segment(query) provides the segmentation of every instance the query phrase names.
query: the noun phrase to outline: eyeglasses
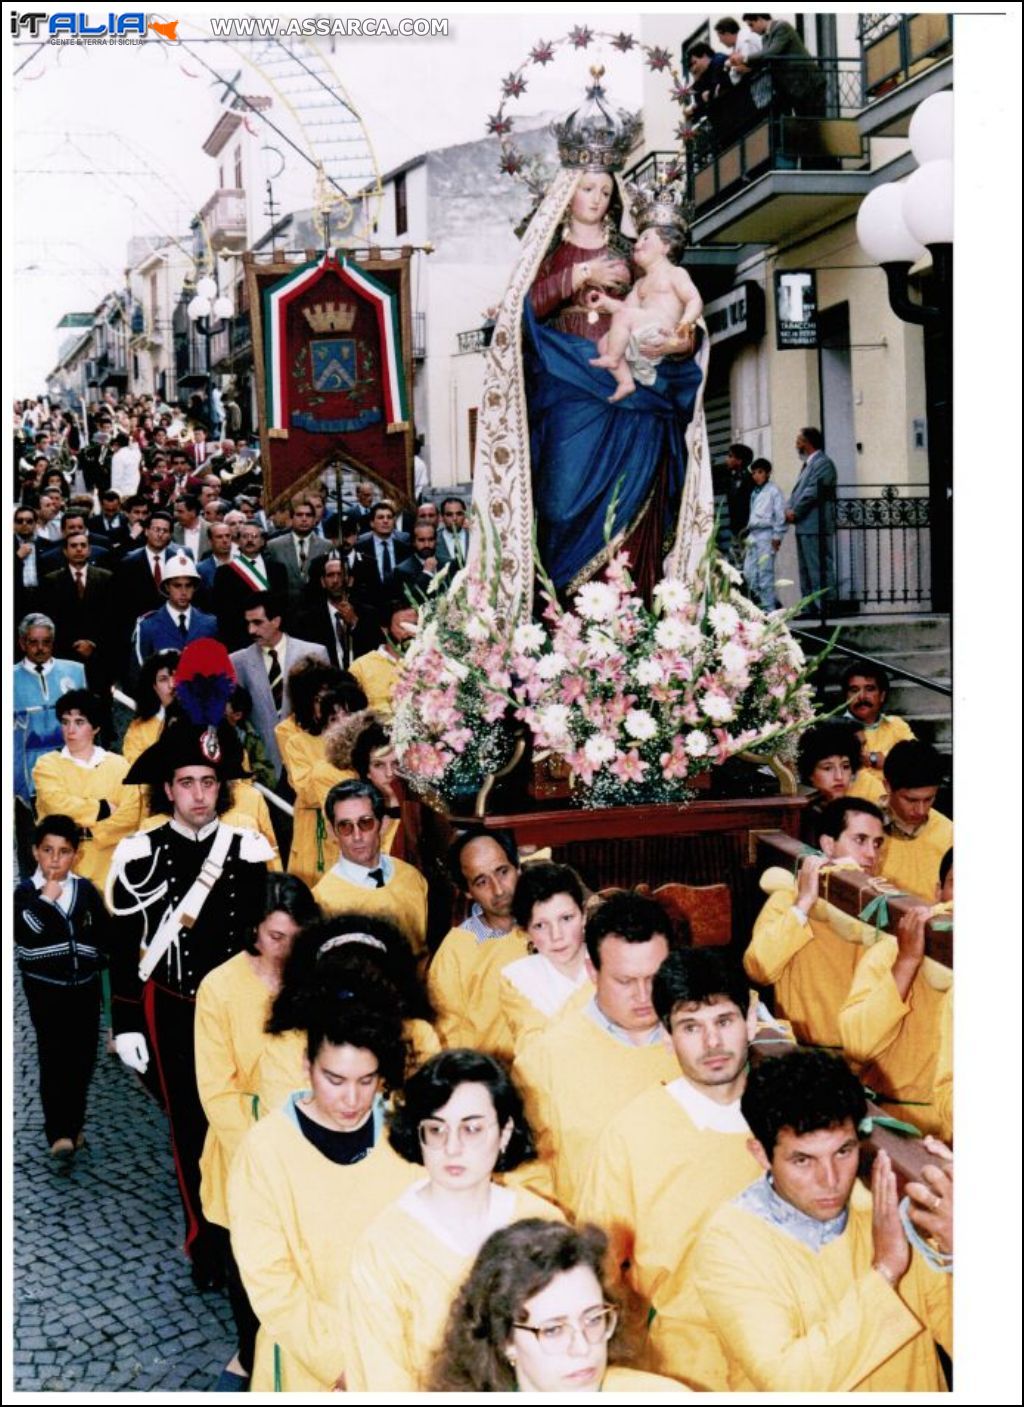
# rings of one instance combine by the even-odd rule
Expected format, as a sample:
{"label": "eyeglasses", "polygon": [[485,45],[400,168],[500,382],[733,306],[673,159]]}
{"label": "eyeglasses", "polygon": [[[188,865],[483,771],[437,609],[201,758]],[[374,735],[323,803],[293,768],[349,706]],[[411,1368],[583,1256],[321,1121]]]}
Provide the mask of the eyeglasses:
{"label": "eyeglasses", "polygon": [[337,821],[334,826],[336,832],[346,836],[354,834],[357,830],[362,833],[370,833],[378,824],[376,817],[372,815],[359,816],[356,820],[344,819]]}
{"label": "eyeglasses", "polygon": [[457,1125],[452,1126],[441,1120],[430,1119],[422,1120],[418,1125],[418,1134],[422,1146],[434,1149],[446,1147],[449,1135],[454,1129],[463,1145],[472,1144],[481,1140],[488,1131],[497,1126],[497,1120],[478,1117],[472,1117],[461,1120]]}
{"label": "eyeglasses", "polygon": [[578,1321],[563,1319],[549,1321],[537,1326],[516,1322],[512,1327],[534,1334],[543,1352],[553,1355],[567,1352],[571,1347],[577,1333],[581,1334],[587,1344],[594,1345],[607,1341],[612,1337],[618,1322],[618,1310],[615,1306],[605,1305],[585,1312]]}

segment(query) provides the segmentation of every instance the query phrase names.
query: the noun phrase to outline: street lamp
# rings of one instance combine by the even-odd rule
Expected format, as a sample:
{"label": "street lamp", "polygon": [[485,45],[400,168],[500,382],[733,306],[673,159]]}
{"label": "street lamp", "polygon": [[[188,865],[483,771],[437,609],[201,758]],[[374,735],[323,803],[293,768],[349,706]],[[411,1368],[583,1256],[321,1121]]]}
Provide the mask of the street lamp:
{"label": "street lamp", "polygon": [[[931,95],[917,109],[909,125],[910,145],[919,166],[905,182],[884,184],[869,193],[860,206],[856,224],[858,240],[868,256],[880,264],[887,278],[890,307],[901,320],[922,326],[924,344],[932,557],[932,604],[936,610],[949,611],[952,600],[952,431],[953,169],[953,94],[946,92]],[[931,256],[932,274],[929,302],[916,302],[909,297],[910,271],[928,252]]]}
{"label": "street lamp", "polygon": [[216,279],[207,274],[197,281],[195,295],[187,305],[187,314],[195,329],[205,340],[206,398],[207,410],[212,426],[213,418],[212,393],[213,381],[211,369],[210,345],[213,337],[222,331],[225,323],[234,316],[234,305],[231,297],[220,293]]}

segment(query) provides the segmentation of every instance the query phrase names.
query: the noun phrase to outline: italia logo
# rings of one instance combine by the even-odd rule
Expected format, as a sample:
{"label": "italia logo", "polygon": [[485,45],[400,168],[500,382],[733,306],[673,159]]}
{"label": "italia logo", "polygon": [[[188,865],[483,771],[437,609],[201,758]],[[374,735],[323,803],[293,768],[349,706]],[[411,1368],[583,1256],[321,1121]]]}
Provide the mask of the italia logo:
{"label": "italia logo", "polygon": [[178,21],[157,20],[142,12],[108,13],[104,22],[93,23],[89,15],[83,12],[12,12],[10,16],[10,33],[13,38],[49,39],[54,38],[99,38],[144,37],[151,31],[167,42],[176,44]]}

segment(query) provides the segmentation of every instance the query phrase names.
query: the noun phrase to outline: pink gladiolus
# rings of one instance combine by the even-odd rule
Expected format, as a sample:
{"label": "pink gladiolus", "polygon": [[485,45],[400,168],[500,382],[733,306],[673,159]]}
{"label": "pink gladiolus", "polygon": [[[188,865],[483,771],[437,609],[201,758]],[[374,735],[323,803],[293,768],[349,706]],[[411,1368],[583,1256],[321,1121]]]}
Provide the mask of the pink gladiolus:
{"label": "pink gladiolus", "polygon": [[720,764],[725,763],[732,754],[733,744],[728,733],[723,728],[715,728],[713,732],[717,742],[716,751],[716,761]]}
{"label": "pink gladiolus", "polygon": [[581,699],[585,698],[587,691],[587,682],[578,675],[565,675],[560,682],[558,701],[565,704],[570,705]]}
{"label": "pink gladiolus", "polygon": [[502,695],[494,694],[484,707],[482,716],[485,721],[489,723],[497,722],[504,717],[507,707],[507,702]]}

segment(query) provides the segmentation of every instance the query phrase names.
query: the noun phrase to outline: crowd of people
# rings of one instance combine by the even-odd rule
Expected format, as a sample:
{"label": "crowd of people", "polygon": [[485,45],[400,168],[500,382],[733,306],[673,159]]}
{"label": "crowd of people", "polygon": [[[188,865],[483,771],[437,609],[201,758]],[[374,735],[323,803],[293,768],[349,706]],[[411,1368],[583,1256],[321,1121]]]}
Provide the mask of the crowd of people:
{"label": "crowd of people", "polygon": [[[265,514],[256,457],[183,410],[144,398],[90,407],[85,425],[37,400],[16,406],[16,789],[21,880],[15,898],[16,951],[34,1029],[48,1156],[68,1171],[85,1146],[88,1085],[106,1023],[117,1055],[167,1111],[195,1290],[229,1294],[239,1342],[220,1389],[414,1391],[942,1390],[948,1368],[952,1250],[952,975],[925,956],[926,923],[952,907],[952,823],[935,808],[945,778],[941,758],[888,708],[889,678],[876,661],[854,660],[842,676],[846,713],[806,731],[800,743],[807,853],[796,874],[770,870],[749,947],[701,948],[652,896],[598,891],[543,851],[522,855],[510,830],[457,825],[443,876],[424,867],[391,740],[391,697],[420,592],[441,588],[468,548],[463,500],[402,508],[368,482],[335,507],[318,483]],[[894,935],[871,942],[828,902],[828,875],[839,867],[887,877],[918,902]],[[920,1130],[931,1158],[920,1180],[900,1189],[885,1153],[875,1156],[869,1187],[858,1181],[868,1086],[872,1101]],[[767,462],[750,457],[746,552],[757,591],[763,546],[783,531]]]}

